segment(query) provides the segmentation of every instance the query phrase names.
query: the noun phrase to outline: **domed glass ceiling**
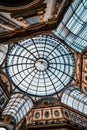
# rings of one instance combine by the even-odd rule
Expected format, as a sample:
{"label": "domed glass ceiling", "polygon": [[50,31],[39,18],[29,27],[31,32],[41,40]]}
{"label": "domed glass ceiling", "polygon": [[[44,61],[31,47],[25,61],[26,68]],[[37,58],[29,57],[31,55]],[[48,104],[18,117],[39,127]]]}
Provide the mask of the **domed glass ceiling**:
{"label": "domed glass ceiling", "polygon": [[60,43],[61,42],[51,36],[47,35],[40,36],[30,39],[24,41],[19,43],[15,43],[11,48],[8,55],[6,64],[7,66],[7,71],[12,80],[12,81],[16,87],[29,94],[36,96],[41,96],[50,95],[58,92],[64,88],[73,78],[74,70],[74,58],[71,51],[64,45]]}

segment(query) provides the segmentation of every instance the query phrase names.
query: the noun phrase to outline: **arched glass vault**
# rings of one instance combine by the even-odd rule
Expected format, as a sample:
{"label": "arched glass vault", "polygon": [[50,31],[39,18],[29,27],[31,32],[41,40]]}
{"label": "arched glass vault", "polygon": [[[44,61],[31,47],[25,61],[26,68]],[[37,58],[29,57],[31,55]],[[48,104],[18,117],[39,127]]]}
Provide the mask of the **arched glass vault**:
{"label": "arched glass vault", "polygon": [[87,114],[87,96],[81,92],[79,88],[78,87],[74,85],[75,86],[69,86],[64,92],[62,96],[61,101],[62,102],[67,105],[85,114]]}
{"label": "arched glass vault", "polygon": [[87,45],[87,0],[74,0],[64,16],[64,19],[63,17],[62,21],[59,25],[56,30],[53,31],[54,34],[63,40],[70,46],[75,50],[79,52],[81,52]]}
{"label": "arched glass vault", "polygon": [[56,93],[57,93],[61,90],[73,79],[74,79],[74,57],[71,51],[63,44],[61,44],[61,42],[49,35],[42,35],[37,37],[29,39],[19,43],[15,43],[11,48],[8,55],[6,64],[7,70],[8,73],[12,81],[16,87],[29,94],[36,96],[43,96],[50,95]]}
{"label": "arched glass vault", "polygon": [[32,108],[33,104],[32,100],[28,97],[23,94],[19,93],[16,93],[12,95],[11,98],[8,103],[5,109],[4,110],[2,115],[9,115],[7,116],[11,115],[15,120],[16,124],[20,121],[27,112]]}

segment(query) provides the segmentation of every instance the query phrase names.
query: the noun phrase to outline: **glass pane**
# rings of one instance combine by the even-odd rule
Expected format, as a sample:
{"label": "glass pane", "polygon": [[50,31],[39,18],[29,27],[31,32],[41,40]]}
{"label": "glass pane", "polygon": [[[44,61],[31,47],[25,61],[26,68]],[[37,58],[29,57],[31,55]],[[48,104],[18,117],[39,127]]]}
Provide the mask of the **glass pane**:
{"label": "glass pane", "polygon": [[15,86],[16,86],[25,92],[32,95],[36,96],[41,96],[50,95],[58,92],[64,88],[73,78],[74,72],[74,58],[72,52],[63,44],[61,44],[61,42],[49,35],[40,35],[40,36],[30,39],[24,41],[19,43],[15,43],[11,48],[8,55],[7,60],[7,64],[6,62],[7,67],[7,71]]}
{"label": "glass pane", "polygon": [[17,124],[21,119],[22,119],[24,115],[28,112],[33,105],[33,103],[30,98],[22,94],[18,93],[13,95],[12,95],[10,100],[3,112],[3,115],[12,115],[14,118]]}
{"label": "glass pane", "polygon": [[62,39],[70,46],[77,51],[80,52],[87,46],[87,0],[74,0],[69,8],[66,13],[63,19],[62,18],[62,22],[59,25],[56,30],[53,31],[54,34]]}
{"label": "glass pane", "polygon": [[87,112],[87,99],[86,95],[82,93],[78,87],[74,86],[71,86],[67,88],[64,92],[62,96],[61,101],[69,106],[70,106],[75,109],[85,114],[87,114],[86,110]]}

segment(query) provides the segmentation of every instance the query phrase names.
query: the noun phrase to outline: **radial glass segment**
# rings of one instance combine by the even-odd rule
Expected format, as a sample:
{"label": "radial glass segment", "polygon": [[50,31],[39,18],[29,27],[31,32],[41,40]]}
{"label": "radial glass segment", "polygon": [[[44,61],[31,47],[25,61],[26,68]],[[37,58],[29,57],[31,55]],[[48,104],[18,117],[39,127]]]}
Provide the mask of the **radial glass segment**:
{"label": "radial glass segment", "polygon": [[30,39],[24,41],[19,43],[15,43],[11,48],[8,55],[7,60],[6,67],[7,65],[7,71],[12,80],[12,81],[16,87],[29,94],[36,96],[41,96],[50,95],[58,92],[64,88],[73,78],[74,72],[74,58],[72,53],[66,46],[62,44],[56,39],[49,35],[40,35],[40,36]]}

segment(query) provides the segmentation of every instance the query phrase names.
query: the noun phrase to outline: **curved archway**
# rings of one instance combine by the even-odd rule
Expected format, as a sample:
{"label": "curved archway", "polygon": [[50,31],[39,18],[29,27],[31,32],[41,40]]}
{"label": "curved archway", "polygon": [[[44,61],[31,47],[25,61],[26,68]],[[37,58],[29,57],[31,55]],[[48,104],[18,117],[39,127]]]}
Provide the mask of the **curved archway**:
{"label": "curved archway", "polygon": [[16,124],[20,121],[27,112],[32,108],[33,104],[32,100],[30,100],[32,99],[27,96],[21,93],[15,93],[17,94],[13,94],[11,97],[11,98],[8,103],[5,109],[4,110],[2,115],[4,116],[5,115],[12,115],[10,116],[14,117]]}
{"label": "curved archway", "polygon": [[69,8],[66,13],[60,24],[57,28],[57,29],[53,31],[54,34],[62,39],[70,46],[76,51],[81,52],[87,45],[87,35],[86,37],[87,31],[87,1],[85,0],[74,0]]}
{"label": "curved archway", "polygon": [[87,96],[81,92],[79,88],[77,86],[73,85],[74,86],[69,86],[64,92],[62,95],[61,100],[61,102],[79,111],[85,114],[87,114]]}

